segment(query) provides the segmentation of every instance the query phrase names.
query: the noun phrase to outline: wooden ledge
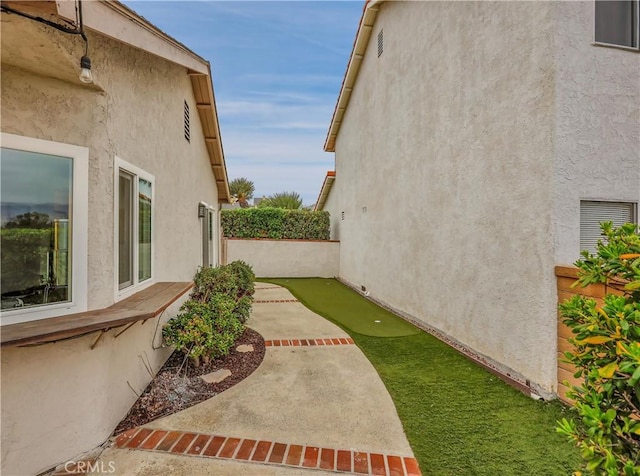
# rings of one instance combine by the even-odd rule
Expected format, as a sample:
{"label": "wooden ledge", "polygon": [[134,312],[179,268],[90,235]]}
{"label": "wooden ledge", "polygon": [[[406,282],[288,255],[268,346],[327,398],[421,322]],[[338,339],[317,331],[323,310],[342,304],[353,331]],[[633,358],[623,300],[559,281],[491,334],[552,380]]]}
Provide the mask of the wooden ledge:
{"label": "wooden ledge", "polygon": [[192,288],[193,282],[159,282],[107,308],[62,316],[7,325],[1,327],[1,347],[10,347],[30,345],[52,342],[82,335],[101,330],[105,331],[114,328],[156,317]]}

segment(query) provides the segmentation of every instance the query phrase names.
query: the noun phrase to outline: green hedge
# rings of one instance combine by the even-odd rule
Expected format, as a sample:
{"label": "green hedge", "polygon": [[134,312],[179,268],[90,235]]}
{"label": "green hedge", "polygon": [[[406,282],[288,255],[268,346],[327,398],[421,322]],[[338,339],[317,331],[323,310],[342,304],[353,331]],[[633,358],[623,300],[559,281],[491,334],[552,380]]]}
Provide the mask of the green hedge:
{"label": "green hedge", "polygon": [[296,239],[328,240],[330,236],[330,219],[329,212],[323,211],[291,210],[276,208],[249,208],[245,209],[221,210],[221,221],[224,237],[249,238]]}

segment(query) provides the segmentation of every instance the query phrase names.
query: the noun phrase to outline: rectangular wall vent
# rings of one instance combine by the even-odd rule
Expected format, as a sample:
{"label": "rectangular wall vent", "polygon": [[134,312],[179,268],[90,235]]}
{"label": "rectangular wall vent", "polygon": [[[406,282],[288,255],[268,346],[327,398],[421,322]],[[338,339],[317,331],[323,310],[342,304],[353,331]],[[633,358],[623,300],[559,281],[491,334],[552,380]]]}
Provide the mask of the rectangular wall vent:
{"label": "rectangular wall vent", "polygon": [[383,52],[383,30],[381,29],[378,34],[378,57],[380,57]]}
{"label": "rectangular wall vent", "polygon": [[190,119],[189,106],[186,100],[184,102],[184,136],[187,141],[190,142]]}

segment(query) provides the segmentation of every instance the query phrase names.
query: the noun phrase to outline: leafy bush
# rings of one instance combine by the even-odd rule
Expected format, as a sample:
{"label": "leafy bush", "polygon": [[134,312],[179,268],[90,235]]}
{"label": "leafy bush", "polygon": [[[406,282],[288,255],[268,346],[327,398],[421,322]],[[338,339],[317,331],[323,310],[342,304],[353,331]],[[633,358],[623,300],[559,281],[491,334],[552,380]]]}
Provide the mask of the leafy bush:
{"label": "leafy bush", "polygon": [[328,240],[330,235],[330,220],[329,213],[325,211],[291,210],[266,207],[268,208],[257,208],[222,210],[221,215],[221,223],[225,237],[250,238],[293,239],[305,239]]}
{"label": "leafy bush", "polygon": [[619,475],[640,475],[640,401],[638,393],[640,386],[640,237],[637,226],[629,223],[615,230],[609,221],[600,225],[607,242],[599,242],[596,255],[582,252],[582,259],[575,263],[579,269],[577,285],[585,286],[596,283],[604,283],[620,292],[605,295],[601,308],[594,299],[576,296],[560,305],[563,321],[575,335],[570,341],[575,347],[575,352],[565,352],[565,359],[577,367],[576,378],[583,377],[584,381],[580,387],[573,387],[568,396],[574,400],[578,421],[564,419],[558,423],[558,431],[577,444],[585,461],[586,470],[596,474]]}
{"label": "leafy bush", "polygon": [[[238,297],[240,298],[248,296],[249,297],[253,296],[255,289],[255,275],[250,265],[243,261],[238,260],[231,263],[227,266],[236,276],[238,287]],[[252,300],[249,300],[250,305]]]}
{"label": "leafy bush", "polygon": [[187,354],[198,367],[201,357],[206,363],[209,359],[226,355],[244,331],[244,324],[249,317],[253,300],[255,276],[250,266],[243,262],[239,261],[226,266],[201,269],[194,278],[194,289],[190,299],[183,304],[178,315],[167,323],[163,329],[164,342]]}

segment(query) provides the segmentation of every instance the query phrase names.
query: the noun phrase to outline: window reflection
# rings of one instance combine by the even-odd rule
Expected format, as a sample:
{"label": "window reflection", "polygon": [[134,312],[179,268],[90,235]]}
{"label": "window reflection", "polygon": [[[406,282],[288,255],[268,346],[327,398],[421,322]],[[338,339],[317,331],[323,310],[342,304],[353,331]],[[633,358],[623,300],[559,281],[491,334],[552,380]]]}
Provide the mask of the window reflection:
{"label": "window reflection", "polygon": [[0,156],[0,188],[1,208],[0,225],[1,309],[39,306],[71,300],[71,268],[70,264],[71,238],[70,227],[73,162],[70,158],[2,148]]}

